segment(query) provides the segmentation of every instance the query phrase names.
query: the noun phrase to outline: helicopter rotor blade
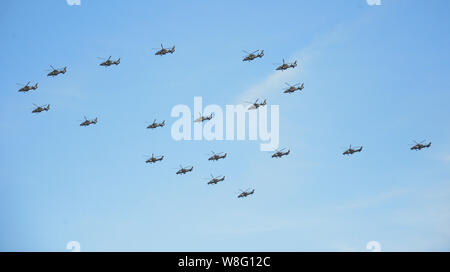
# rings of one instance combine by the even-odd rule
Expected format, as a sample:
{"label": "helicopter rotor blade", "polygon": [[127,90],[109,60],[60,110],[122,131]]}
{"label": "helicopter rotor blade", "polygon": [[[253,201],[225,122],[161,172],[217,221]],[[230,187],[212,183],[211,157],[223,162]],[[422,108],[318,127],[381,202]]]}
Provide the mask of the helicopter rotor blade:
{"label": "helicopter rotor blade", "polygon": [[244,50],[242,50],[243,52],[249,55],[250,55],[250,53]]}
{"label": "helicopter rotor blade", "polygon": [[285,82],[286,85],[290,87],[292,87],[292,85],[288,84],[290,83]]}
{"label": "helicopter rotor blade", "polygon": [[259,50],[260,49],[256,50],[250,54],[253,54],[259,51]]}

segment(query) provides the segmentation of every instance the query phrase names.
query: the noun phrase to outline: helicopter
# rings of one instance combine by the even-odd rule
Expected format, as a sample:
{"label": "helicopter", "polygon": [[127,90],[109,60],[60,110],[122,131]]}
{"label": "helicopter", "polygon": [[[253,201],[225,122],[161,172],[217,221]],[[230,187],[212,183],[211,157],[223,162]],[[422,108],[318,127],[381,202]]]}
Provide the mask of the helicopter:
{"label": "helicopter", "polygon": [[357,152],[361,152],[363,147],[361,146],[358,148],[353,149],[351,146],[351,144],[348,149],[344,152],[343,151],[343,155],[352,155],[352,154]]}
{"label": "helicopter", "polygon": [[193,166],[189,167],[191,168],[187,167],[182,167],[180,164],[180,168],[182,168],[176,172],[177,175],[182,174],[186,174],[187,172],[191,172],[193,170]]}
{"label": "helicopter", "polygon": [[195,122],[199,122],[208,121],[212,119],[213,117],[213,113],[210,113],[212,114],[206,116],[202,116],[200,112],[199,115],[200,113],[200,117],[199,117],[193,121]]}
{"label": "helicopter", "polygon": [[297,65],[297,60],[296,60],[292,63],[285,63],[285,61],[283,58],[283,63],[275,69],[278,70],[282,70],[282,71],[286,70],[290,68],[295,68]]}
{"label": "helicopter", "polygon": [[43,111],[48,111],[50,108],[50,104],[45,105],[41,106],[37,106],[37,105],[33,103],[33,104],[36,108],[31,112],[34,113],[39,113]]}
{"label": "helicopter", "polygon": [[416,151],[420,150],[424,148],[429,148],[431,146],[431,142],[430,142],[427,144],[422,144],[426,141],[425,140],[423,141],[419,143],[418,144],[415,140],[414,143],[416,144],[409,149],[413,150],[417,150]]}
{"label": "helicopter", "polygon": [[214,177],[213,176],[211,173],[211,178],[209,182],[207,183],[208,185],[212,184],[216,184],[222,181],[224,181],[225,177],[226,176],[222,176],[223,177],[219,178],[221,176]]}
{"label": "helicopter", "polygon": [[97,118],[90,120],[89,120],[84,116],[85,121],[83,121],[80,125],[80,126],[84,126],[86,127],[92,124],[96,124],[98,120],[98,118]]}
{"label": "helicopter", "polygon": [[[119,57],[116,61],[112,60],[114,61],[109,60],[111,59],[111,56],[109,56],[109,58],[98,65],[106,67],[113,65],[117,65],[120,64],[120,59]],[[98,58],[101,59],[103,58]]]}
{"label": "helicopter", "polygon": [[248,103],[252,104],[248,109],[248,110],[257,109],[261,106],[265,106],[266,104],[266,99],[263,99],[265,100],[261,103],[258,103],[259,99],[255,99],[257,100],[253,103],[246,101],[246,103]]}
{"label": "helicopter", "polygon": [[171,49],[167,48],[164,48],[162,44],[161,45],[161,49],[155,53],[155,55],[159,55],[161,56],[166,54],[169,53],[173,54],[175,51],[175,47],[174,45]]}
{"label": "helicopter", "polygon": [[253,188],[250,192],[250,189],[248,189],[244,191],[240,190],[241,192],[238,196],[238,198],[247,197],[249,195],[253,194],[255,190]]}
{"label": "helicopter", "polygon": [[147,128],[148,129],[154,129],[158,127],[163,127],[165,125],[165,121],[164,119],[161,123],[157,123],[156,120],[157,119],[155,119],[152,124],[148,125]]}
{"label": "helicopter", "polygon": [[243,61],[251,61],[257,58],[262,58],[264,55],[264,50],[260,50],[262,51],[261,52],[255,55],[256,52],[261,51],[259,50],[257,50],[251,53],[246,52],[248,51],[242,50],[242,51],[248,55],[243,58]]}
{"label": "helicopter", "polygon": [[[223,152],[216,154],[212,151],[211,150],[212,156],[207,159],[210,161],[219,161],[217,160],[222,159],[226,158],[227,154],[228,153],[223,153]],[[224,155],[221,155],[222,154]]]}
{"label": "helicopter", "polygon": [[[291,85],[285,82],[286,85],[290,87],[286,89],[285,89],[284,93],[292,93],[298,90],[298,91],[302,91],[304,88],[304,83],[300,84],[300,83],[293,85]],[[297,87],[299,85],[301,86]]]}
{"label": "helicopter", "polygon": [[65,67],[61,69],[56,69],[52,66],[51,65],[50,66],[52,69],[52,71],[46,75],[49,76],[58,76],[56,75],[63,73],[61,74],[65,74],[66,70],[67,67]]}
{"label": "helicopter", "polygon": [[164,157],[165,156],[161,156],[158,158],[159,157],[154,157],[154,156],[153,152],[152,155],[148,160],[147,158],[146,163],[154,163],[158,161],[162,161]]}
{"label": "helicopter", "polygon": [[37,83],[33,86],[34,85],[29,86],[30,82],[29,81],[26,85],[16,84],[19,85],[24,86],[17,91],[20,92],[27,92],[31,90],[36,90],[38,87],[38,83]]}
{"label": "helicopter", "polygon": [[272,158],[281,158],[281,157],[289,155],[290,151],[290,149],[287,150],[289,151],[283,152],[284,149],[285,151],[285,148],[284,148],[280,150],[276,150],[276,151],[272,156]]}

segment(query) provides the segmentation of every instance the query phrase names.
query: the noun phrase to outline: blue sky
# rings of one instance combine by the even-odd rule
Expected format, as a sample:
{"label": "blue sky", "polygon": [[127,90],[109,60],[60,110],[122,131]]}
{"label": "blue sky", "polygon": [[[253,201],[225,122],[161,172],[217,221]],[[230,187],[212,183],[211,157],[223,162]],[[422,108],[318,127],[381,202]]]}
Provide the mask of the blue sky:
{"label": "blue sky", "polygon": [[[5,1],[0,12],[0,81],[3,87],[0,96],[0,251],[66,251],[67,241],[79,241],[82,251],[365,251],[368,241],[379,241],[383,251],[450,251],[450,91],[450,36],[449,1],[382,0],[382,6],[368,6],[365,0],[279,1],[179,1],[102,1],[82,0],[80,6],[70,6],[63,0],[54,1]],[[261,97],[280,107],[280,145],[291,149],[291,155],[278,160],[270,158],[271,153],[261,152],[257,141],[173,141],[169,128],[176,119],[170,117],[171,108],[179,103],[193,106],[193,96],[203,96],[203,104],[234,104]],[[300,61],[296,70],[282,73],[273,71],[282,58]],[[251,63],[242,63],[243,50],[251,51],[264,48],[266,56]],[[285,82],[305,82],[304,93],[282,94]],[[416,153],[408,149],[413,139],[433,141],[431,148]],[[152,55],[161,42],[166,46],[177,45],[175,54],[162,57]],[[18,93],[16,83],[39,82],[39,90],[28,93]],[[107,68],[98,66],[99,58],[121,57],[121,65]],[[45,77],[49,65],[69,68],[66,74],[51,78]],[[146,166],[144,154],[166,154],[162,163]],[[206,153],[228,151],[227,159],[216,163],[208,162]],[[349,144],[365,146],[362,152],[346,158],[341,154]],[[227,176],[225,182],[209,187],[204,179],[210,174]],[[146,121],[166,119],[166,128],[146,131]],[[174,175],[178,164],[193,164],[194,172],[184,176]],[[35,116],[31,114],[32,104],[51,104],[51,110]],[[98,125],[83,128],[78,125],[83,116],[100,118]],[[255,187],[255,194],[245,199],[236,199],[236,190]]]}

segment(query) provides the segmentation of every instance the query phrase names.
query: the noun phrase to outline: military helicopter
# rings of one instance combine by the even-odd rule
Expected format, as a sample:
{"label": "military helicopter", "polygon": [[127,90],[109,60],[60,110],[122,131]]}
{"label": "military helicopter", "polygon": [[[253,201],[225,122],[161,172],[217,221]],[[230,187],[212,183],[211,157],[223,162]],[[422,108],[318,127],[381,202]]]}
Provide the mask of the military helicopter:
{"label": "military helicopter", "polygon": [[164,119],[161,123],[157,123],[156,120],[157,119],[155,119],[152,124],[148,125],[147,128],[148,129],[154,129],[158,127],[163,127],[165,125],[165,121]]}
{"label": "military helicopter", "polygon": [[90,120],[89,120],[84,116],[85,121],[83,121],[80,125],[80,126],[84,126],[86,127],[92,124],[96,124],[98,120],[98,118],[97,118]]}
{"label": "military helicopter", "polygon": [[53,76],[53,77],[58,75],[59,74],[65,74],[66,70],[67,67],[65,67],[61,69],[56,69],[52,66],[50,64],[51,69],[52,68],[51,72],[46,75],[49,76]]}
{"label": "military helicopter", "polygon": [[266,99],[263,99],[265,100],[261,103],[258,103],[259,99],[255,99],[257,100],[253,103],[246,101],[246,103],[248,103],[252,104],[248,109],[248,110],[257,109],[261,106],[265,106],[266,104]]}
{"label": "military helicopter", "polygon": [[187,172],[191,172],[193,170],[193,166],[189,167],[191,168],[187,167],[182,167],[180,164],[180,168],[182,168],[176,172],[177,175],[182,174],[186,174]]}
{"label": "military helicopter", "polygon": [[285,151],[285,148],[284,148],[280,150],[276,150],[276,151],[272,156],[272,158],[281,158],[281,157],[289,155],[290,151],[290,149],[287,150],[289,151],[283,152],[284,149]]}
{"label": "military helicopter", "polygon": [[43,111],[48,111],[50,108],[50,104],[45,105],[41,106],[37,106],[37,105],[33,103],[33,104],[36,108],[31,112],[34,113],[39,113]]}
{"label": "military helicopter", "polygon": [[[292,93],[298,90],[298,91],[302,91],[304,88],[304,83],[300,84],[300,83],[293,85],[291,85],[287,83],[285,83],[285,84],[290,87],[286,89],[285,89],[284,93]],[[299,85],[301,86],[297,87]]]}
{"label": "military helicopter", "polygon": [[166,54],[169,53],[173,54],[175,51],[175,47],[174,45],[171,49],[167,48],[164,48],[162,44],[161,45],[161,49],[155,53],[155,55],[159,55],[161,56]]}
{"label": "military helicopter", "polygon": [[253,194],[255,190],[253,188],[250,192],[250,189],[248,189],[244,191],[240,190],[241,192],[238,196],[238,198],[247,197],[249,195]]}
{"label": "military helicopter", "polygon": [[148,160],[147,158],[146,163],[154,163],[158,161],[162,161],[164,157],[165,156],[161,156],[158,158],[159,157],[154,157],[154,156],[153,152],[152,155]]}
{"label": "military helicopter", "polygon": [[343,155],[352,155],[352,154],[357,152],[361,152],[363,147],[361,146],[358,148],[353,149],[351,146],[351,144],[348,149],[344,152],[343,151]]}
{"label": "military helicopter", "polygon": [[[109,56],[109,58],[98,65],[106,67],[113,65],[117,65],[120,64],[120,59],[119,57],[116,61],[112,60],[114,61],[109,60],[111,59],[111,56]],[[98,58],[101,59],[103,58]]]}
{"label": "military helicopter", "polygon": [[212,119],[213,117],[213,113],[210,113],[212,114],[206,116],[202,116],[200,112],[199,115],[200,113],[200,117],[199,117],[193,121],[195,122],[199,122],[208,121]]}
{"label": "military helicopter", "polygon": [[[226,176],[222,176],[223,177],[219,178],[221,176],[214,177],[213,176],[211,173],[211,178],[209,182],[207,183],[208,185],[211,184],[216,184],[222,181],[224,181],[225,177]],[[207,179],[209,179],[208,177]]]}
{"label": "military helicopter", "polygon": [[[210,161],[219,161],[217,160],[222,159],[226,158],[227,154],[228,153],[223,153],[223,152],[216,154],[212,151],[211,150],[212,156],[207,159]],[[222,154],[224,155],[221,155]]]}
{"label": "military helicopter", "polygon": [[257,58],[262,58],[264,55],[264,50],[260,50],[262,51],[261,52],[255,55],[256,52],[261,51],[259,50],[257,50],[251,53],[246,52],[248,51],[242,50],[242,51],[248,55],[243,58],[243,61],[251,61]]}
{"label": "military helicopter", "polygon": [[297,65],[297,60],[296,60],[292,63],[285,63],[285,61],[283,58],[283,63],[275,69],[278,70],[282,70],[282,71],[286,70],[290,68],[295,68]]}
{"label": "military helicopter", "polygon": [[29,86],[30,82],[29,81],[26,85],[18,84],[16,85],[24,86],[17,91],[20,92],[27,92],[31,90],[36,90],[38,87],[38,83],[37,83],[33,86],[34,85]]}
{"label": "military helicopter", "polygon": [[420,150],[424,148],[429,148],[431,146],[431,142],[430,142],[427,144],[422,144],[426,141],[425,140],[423,141],[419,143],[418,144],[415,140],[414,143],[416,144],[409,149],[413,150],[417,150],[416,151]]}

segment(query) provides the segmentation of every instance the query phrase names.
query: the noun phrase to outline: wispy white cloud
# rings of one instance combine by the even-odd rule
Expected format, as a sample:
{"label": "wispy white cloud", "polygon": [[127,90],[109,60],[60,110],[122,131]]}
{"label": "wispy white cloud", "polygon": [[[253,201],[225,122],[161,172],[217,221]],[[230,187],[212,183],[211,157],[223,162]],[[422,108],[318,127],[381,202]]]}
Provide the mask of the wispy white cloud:
{"label": "wispy white cloud", "polygon": [[80,6],[81,4],[81,0],[66,0],[67,4],[71,6],[75,5]]}
{"label": "wispy white cloud", "polygon": [[407,194],[412,191],[408,189],[396,189],[398,190],[394,190],[383,192],[378,194],[357,199],[350,202],[346,204],[339,206],[337,207],[345,210],[350,209],[361,209],[373,207],[384,203],[389,200],[402,196],[407,195]]}
{"label": "wispy white cloud", "polygon": [[371,6],[375,6],[373,5],[380,6],[381,4],[381,0],[366,0],[367,4]]}

